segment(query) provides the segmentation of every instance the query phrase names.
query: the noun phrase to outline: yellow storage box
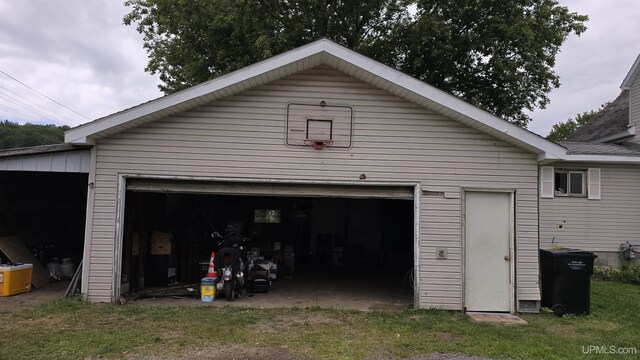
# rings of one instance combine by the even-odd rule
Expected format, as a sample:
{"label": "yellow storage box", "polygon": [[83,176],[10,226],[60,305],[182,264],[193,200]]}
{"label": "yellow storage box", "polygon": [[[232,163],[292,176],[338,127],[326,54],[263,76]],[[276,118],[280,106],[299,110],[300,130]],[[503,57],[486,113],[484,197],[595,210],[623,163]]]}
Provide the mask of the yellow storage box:
{"label": "yellow storage box", "polygon": [[20,265],[0,265],[0,296],[8,296],[28,292],[31,290],[32,273],[33,265],[31,264],[22,264]]}

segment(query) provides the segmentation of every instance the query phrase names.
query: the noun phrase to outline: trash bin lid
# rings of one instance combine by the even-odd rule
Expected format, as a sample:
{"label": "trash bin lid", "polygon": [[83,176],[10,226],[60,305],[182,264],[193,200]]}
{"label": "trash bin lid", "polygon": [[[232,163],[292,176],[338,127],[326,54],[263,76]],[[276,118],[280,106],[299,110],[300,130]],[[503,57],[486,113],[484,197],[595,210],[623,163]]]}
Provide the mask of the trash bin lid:
{"label": "trash bin lid", "polygon": [[592,252],[584,250],[567,248],[561,249],[540,249],[540,255],[546,257],[551,257],[558,258],[562,257],[581,258],[597,258],[597,256]]}

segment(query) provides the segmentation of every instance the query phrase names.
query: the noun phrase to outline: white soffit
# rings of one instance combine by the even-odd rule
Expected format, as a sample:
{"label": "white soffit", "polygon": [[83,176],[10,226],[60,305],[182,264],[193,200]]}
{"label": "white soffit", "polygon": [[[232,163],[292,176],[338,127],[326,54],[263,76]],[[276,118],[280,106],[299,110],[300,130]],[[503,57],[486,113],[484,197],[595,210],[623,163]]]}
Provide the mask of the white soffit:
{"label": "white soffit", "polygon": [[519,127],[474,106],[456,97],[390,67],[366,57],[326,39],[322,39],[309,44],[190,88],[137,106],[94,121],[66,132],[64,141],[74,144],[91,144],[96,139],[182,111],[190,109],[202,104],[246,90],[325,63],[354,77],[465,124],[495,137],[539,154],[539,160],[550,160],[563,159],[567,153],[565,148],[525,129]]}

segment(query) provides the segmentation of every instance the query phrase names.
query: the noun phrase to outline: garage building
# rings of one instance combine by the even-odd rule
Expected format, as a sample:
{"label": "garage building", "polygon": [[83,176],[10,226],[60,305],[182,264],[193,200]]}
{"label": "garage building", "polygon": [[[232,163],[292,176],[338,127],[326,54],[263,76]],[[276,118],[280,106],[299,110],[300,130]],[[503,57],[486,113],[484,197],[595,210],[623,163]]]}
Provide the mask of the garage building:
{"label": "garage building", "polygon": [[[408,272],[416,282],[409,295],[414,307],[497,312],[538,311],[540,296],[538,280],[538,164],[564,157],[566,149],[387,66],[324,39],[191,88],[97,120],[67,132],[65,141],[72,145],[92,145],[87,210],[82,289],[88,301],[117,301],[123,293],[148,286],[159,269],[149,264],[154,261],[172,262],[179,282],[198,280],[198,266],[212,246],[207,237],[214,228],[221,232],[230,225],[239,227],[263,254],[280,260],[291,274],[337,274],[333,278],[358,279],[385,287],[384,279],[400,284]],[[152,261],[151,239],[154,233],[172,234],[170,257]]]}

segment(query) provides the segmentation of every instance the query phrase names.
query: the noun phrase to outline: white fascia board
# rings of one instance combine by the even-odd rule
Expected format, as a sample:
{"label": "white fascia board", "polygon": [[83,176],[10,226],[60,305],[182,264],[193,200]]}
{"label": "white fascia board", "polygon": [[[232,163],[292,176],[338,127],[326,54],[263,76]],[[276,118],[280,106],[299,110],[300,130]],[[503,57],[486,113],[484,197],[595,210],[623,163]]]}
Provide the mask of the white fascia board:
{"label": "white fascia board", "polygon": [[634,80],[637,76],[640,71],[640,54],[639,54],[631,68],[620,86],[621,90],[629,90]]}
{"label": "white fascia board", "polygon": [[563,147],[564,154],[552,155],[548,154],[550,153],[545,152],[538,154],[537,161],[541,163],[547,163],[556,161],[561,160],[563,160],[566,156],[567,149]]}
{"label": "white fascia board", "polygon": [[392,83],[438,104],[450,110],[503,133],[535,148],[544,153],[540,155],[545,159],[562,159],[566,154],[566,149],[559,145],[536,134],[504,120],[441,90],[390,67],[359,54],[351,50],[328,41],[325,45],[326,52],[355,66],[363,69]]}
{"label": "white fascia board", "polygon": [[90,136],[105,130],[154,113],[209,94],[261,75],[279,68],[312,56],[321,52],[323,43],[322,41],[312,43],[241,69],[195,86],[157,99],[91,122],[65,132],[65,142],[81,144],[91,143]]}
{"label": "white fascia board", "polygon": [[574,155],[567,155],[562,161],[580,162],[589,163],[607,163],[630,164],[640,164],[640,156],[628,156],[606,155],[583,155],[578,154]]}

